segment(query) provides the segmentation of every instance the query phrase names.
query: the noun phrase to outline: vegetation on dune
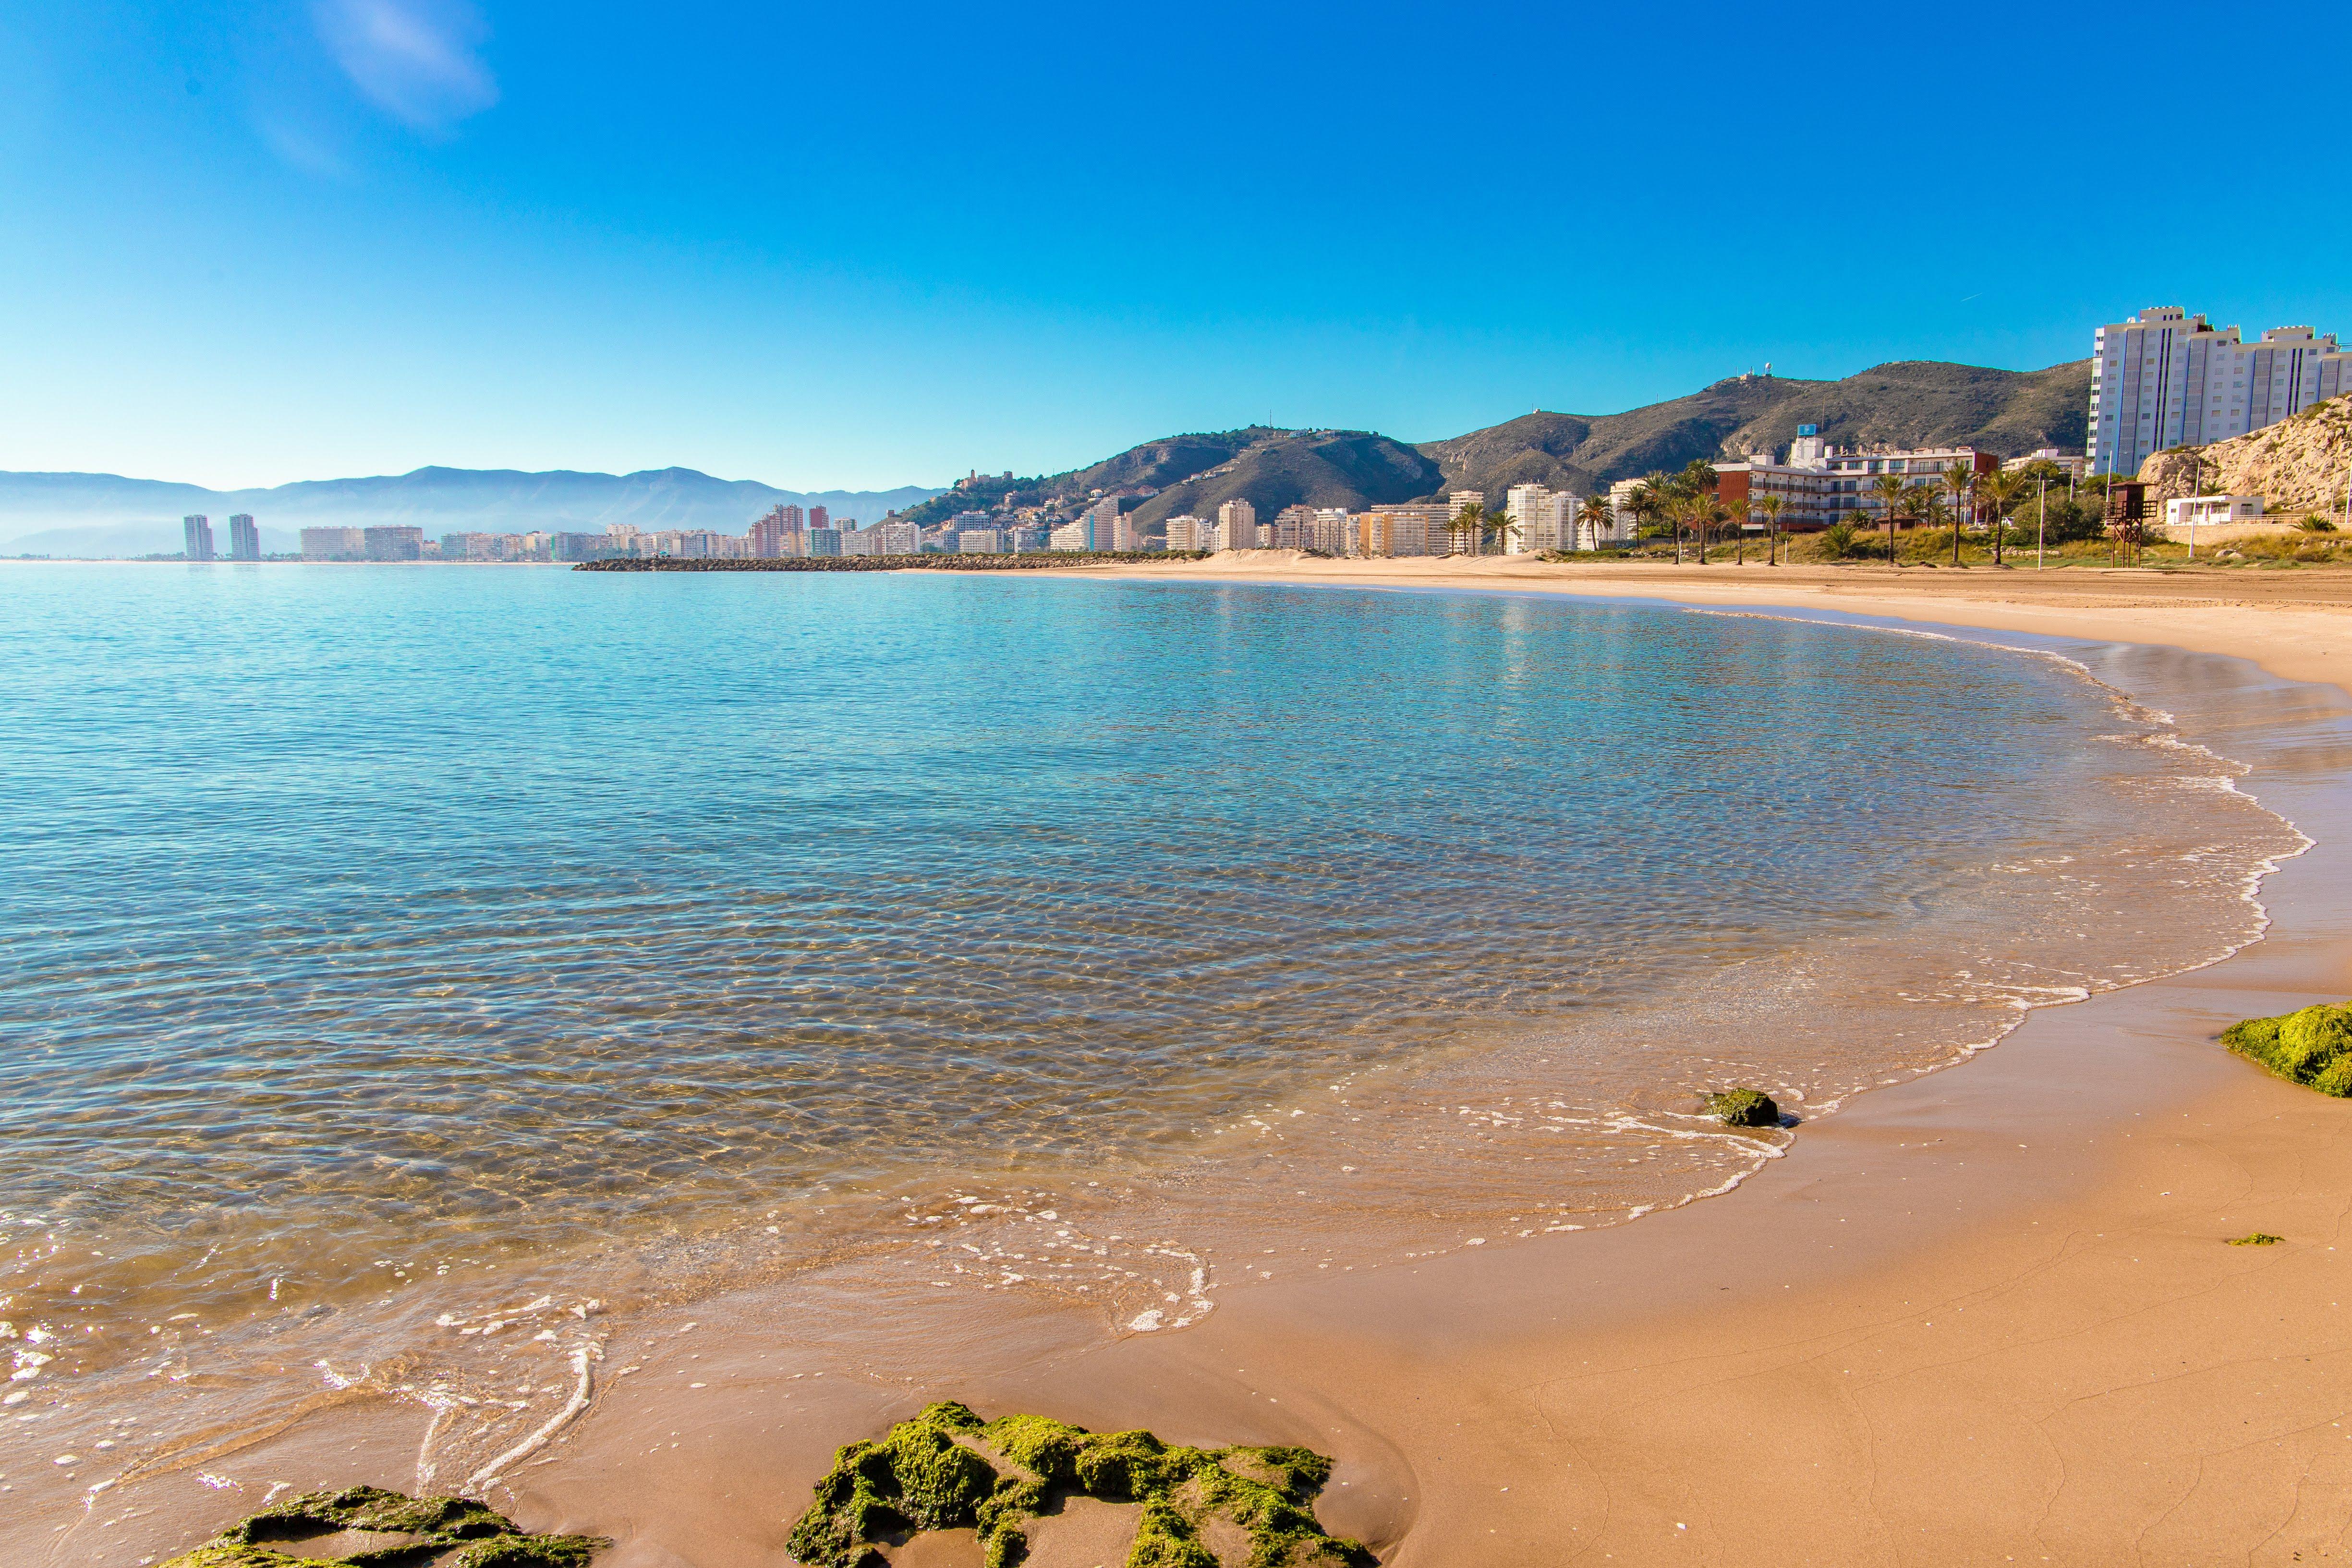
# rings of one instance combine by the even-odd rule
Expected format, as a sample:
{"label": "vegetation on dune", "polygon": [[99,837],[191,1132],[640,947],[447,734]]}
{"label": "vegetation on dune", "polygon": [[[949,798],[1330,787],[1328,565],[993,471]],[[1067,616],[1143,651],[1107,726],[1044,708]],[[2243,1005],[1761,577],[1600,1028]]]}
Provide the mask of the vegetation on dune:
{"label": "vegetation on dune", "polygon": [[1727,1125],[1747,1128],[1768,1128],[1780,1126],[1780,1112],[1776,1102],[1769,1095],[1751,1088],[1735,1088],[1706,1096],[1706,1111]]}
{"label": "vegetation on dune", "polygon": [[787,1540],[793,1557],[813,1568],[883,1568],[887,1560],[876,1542],[906,1532],[961,1527],[978,1531],[987,1568],[1013,1568],[1028,1553],[1028,1523],[1069,1497],[1141,1505],[1141,1521],[1126,1568],[1220,1568],[1202,1537],[1212,1520],[1223,1520],[1247,1538],[1250,1568],[1357,1568],[1373,1561],[1358,1543],[1327,1535],[1314,1517],[1311,1503],[1329,1479],[1329,1460],[1304,1448],[1283,1447],[1205,1449],[1164,1444],[1149,1431],[1096,1434],[1043,1416],[1014,1415],[986,1422],[964,1405],[943,1401],[891,1427],[881,1439],[845,1445]]}
{"label": "vegetation on dune", "polygon": [[2228,1049],[2260,1063],[2280,1076],[2333,1096],[2352,1098],[2352,1005],[2319,1004],[2284,1016],[2242,1020],[2222,1032],[2221,1041]]}
{"label": "vegetation on dune", "polygon": [[[434,1568],[583,1568],[607,1542],[593,1537],[528,1534],[477,1500],[452,1497],[414,1498],[372,1487],[362,1486],[300,1496],[247,1518],[216,1537],[165,1563],[162,1568],[295,1568],[324,1562],[396,1568],[430,1563]],[[394,1539],[329,1560],[304,1555],[303,1542],[344,1531],[366,1531]]]}

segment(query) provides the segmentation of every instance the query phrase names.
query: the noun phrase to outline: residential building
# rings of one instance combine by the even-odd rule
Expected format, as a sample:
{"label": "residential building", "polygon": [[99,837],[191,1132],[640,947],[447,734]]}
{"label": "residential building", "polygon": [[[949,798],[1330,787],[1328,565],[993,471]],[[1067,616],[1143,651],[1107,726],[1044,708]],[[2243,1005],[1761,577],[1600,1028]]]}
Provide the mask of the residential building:
{"label": "residential building", "polygon": [[1418,557],[1449,553],[1445,530],[1454,509],[1443,504],[1425,503],[1375,507],[1363,515],[1358,524],[1358,549],[1367,556]]}
{"label": "residential building", "polygon": [[1258,548],[1257,522],[1254,506],[1248,500],[1238,498],[1222,503],[1218,509],[1219,548],[1224,549],[1243,549]]}
{"label": "residential building", "polygon": [[877,527],[881,535],[879,553],[894,555],[912,555],[920,553],[920,530],[919,525],[898,520],[894,517],[887,517]]}
{"label": "residential building", "polygon": [[1281,509],[1273,521],[1273,549],[1297,550],[1312,548],[1309,540],[1316,518],[1315,509],[1300,505],[1294,505]]}
{"label": "residential building", "polygon": [[379,526],[363,528],[364,558],[371,561],[415,561],[422,559],[424,537],[421,528],[410,526]]}
{"label": "residential building", "polygon": [[1551,550],[1571,550],[1578,548],[1579,497],[1564,490],[1556,491],[1538,484],[1512,486],[1507,493],[1506,511],[1517,530],[1507,538],[1506,549],[1507,554],[1537,553]]}
{"label": "residential building", "polygon": [[837,558],[843,554],[841,529],[811,527],[805,534],[806,553],[809,558]]}
{"label": "residential building", "polygon": [[2205,318],[2176,308],[2151,308],[2095,331],[2089,415],[2091,473],[2134,475],[2148,455],[2176,445],[2201,445],[2265,427],[2324,399],[2352,392],[2352,356],[2340,350],[2334,335],[2317,336],[2309,326],[2273,327],[2253,343],[2242,342],[2238,327],[2212,328]]}
{"label": "residential building", "polygon": [[1344,507],[1335,508],[1317,508],[1309,529],[1307,548],[1328,556],[1342,557],[1354,553],[1352,547],[1353,531],[1350,515]]}
{"label": "residential building", "polygon": [[574,562],[604,559],[611,552],[611,535],[558,531],[549,536],[548,554],[551,560]]}
{"label": "residential building", "polygon": [[749,534],[751,553],[758,559],[777,559],[804,554],[803,534],[804,514],[798,506],[778,505],[751,525]]}
{"label": "residential building", "polygon": [[239,561],[258,561],[262,557],[255,518],[249,514],[235,514],[230,517],[230,559]]}
{"label": "residential building", "polygon": [[1091,528],[1086,517],[1050,530],[1047,549],[1056,551],[1086,551],[1091,549]]}
{"label": "residential building", "polygon": [[1212,549],[1210,538],[1214,526],[1192,514],[1182,514],[1168,517],[1166,524],[1166,549],[1171,551],[1188,551]]}
{"label": "residential building", "polygon": [[2061,469],[2072,479],[2080,479],[2089,472],[2090,458],[2084,455],[2067,455],[2058,448],[2041,448],[2026,455],[2003,460],[2000,465],[2004,472],[2016,472],[2039,463],[2048,463]]}
{"label": "residential building", "polygon": [[189,561],[209,561],[215,559],[214,538],[206,515],[188,515],[184,517],[184,556]]}
{"label": "residential building", "polygon": [[2263,517],[2264,498],[2259,496],[2231,496],[2226,495],[2168,499],[2165,503],[2164,523],[2168,531],[2199,526],[2254,521]]}
{"label": "residential building", "polygon": [[950,527],[960,533],[966,528],[978,529],[990,528],[992,521],[992,514],[985,510],[968,510],[956,513],[950,521]]}
{"label": "residential building", "polygon": [[1633,497],[1636,492],[1643,488],[1646,481],[1638,478],[1616,481],[1612,484],[1608,496],[1608,509],[1612,521],[1612,538],[1632,539],[1640,520],[1633,507]]}
{"label": "residential building", "polygon": [[367,559],[363,531],[356,528],[332,527],[302,528],[299,535],[302,558],[307,561],[356,561]]}
{"label": "residential building", "polygon": [[[807,526],[810,530],[824,529],[834,527],[827,508],[821,505],[813,505],[807,510]],[[856,526],[853,519],[850,526]]]}
{"label": "residential building", "polygon": [[957,532],[955,549],[958,553],[984,554],[1004,553],[1003,536],[1000,530],[991,528],[967,528]]}

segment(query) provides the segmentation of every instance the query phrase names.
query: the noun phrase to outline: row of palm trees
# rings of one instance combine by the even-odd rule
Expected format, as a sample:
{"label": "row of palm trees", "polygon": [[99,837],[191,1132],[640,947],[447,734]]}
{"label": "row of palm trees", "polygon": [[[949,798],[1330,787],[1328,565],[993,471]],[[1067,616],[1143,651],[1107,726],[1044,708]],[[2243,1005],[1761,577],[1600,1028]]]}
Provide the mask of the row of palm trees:
{"label": "row of palm trees", "polygon": [[[1953,565],[1960,565],[1962,525],[1987,527],[1990,535],[1996,565],[2000,564],[2010,518],[2036,485],[2035,474],[2000,469],[1980,473],[1968,461],[1956,461],[1930,480],[1883,473],[1870,482],[1886,529],[1888,560],[1895,559],[1895,530],[1899,520],[1919,527],[1953,526]],[[1697,563],[1707,564],[1709,544],[1736,521],[1763,520],[1768,534],[1768,564],[1779,564],[1785,497],[1750,492],[1743,517],[1719,497],[1719,476],[1710,461],[1696,458],[1674,474],[1653,474],[1634,487],[1624,505],[1640,526],[1672,530],[1678,565],[1685,561],[1685,542],[1695,546]],[[1504,549],[1521,531],[1505,509],[1471,502],[1446,524],[1456,551],[1486,553],[1490,544]]]}

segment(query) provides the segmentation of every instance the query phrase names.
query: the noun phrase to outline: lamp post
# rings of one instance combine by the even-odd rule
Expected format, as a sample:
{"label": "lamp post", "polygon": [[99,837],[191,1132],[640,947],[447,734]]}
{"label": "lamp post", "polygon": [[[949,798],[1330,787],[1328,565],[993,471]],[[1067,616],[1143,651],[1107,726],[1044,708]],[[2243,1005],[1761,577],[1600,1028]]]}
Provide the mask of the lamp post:
{"label": "lamp post", "polygon": [[2038,500],[2036,570],[2042,570],[2046,530],[2046,508],[2048,482],[2045,476],[2040,481],[2040,493]]}

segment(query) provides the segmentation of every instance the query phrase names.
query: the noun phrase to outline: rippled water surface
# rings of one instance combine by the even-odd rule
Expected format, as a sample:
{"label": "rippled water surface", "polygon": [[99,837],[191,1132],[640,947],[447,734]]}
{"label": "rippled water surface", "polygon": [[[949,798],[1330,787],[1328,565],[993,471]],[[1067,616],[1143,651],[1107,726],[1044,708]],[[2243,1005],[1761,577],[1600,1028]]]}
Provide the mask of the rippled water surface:
{"label": "rippled water surface", "polygon": [[[1113,1319],[1149,1329],[1207,1308],[1217,1249],[1171,1207],[1255,1224],[1247,1187],[1277,1165],[1302,1198],[1360,1215],[1449,1216],[1503,1235],[1619,1217],[1734,1179],[1762,1154],[1687,1116],[1698,1088],[1756,1081],[1802,1108],[1989,1042],[2020,1008],[2210,957],[2252,932],[2247,875],[2294,836],[2229,789],[2230,768],[2063,662],[1960,643],[1755,618],[1556,601],[1000,576],[616,575],[522,570],[210,566],[11,569],[0,611],[0,771],[9,830],[0,840],[0,1196],[12,1228],[6,1312],[45,1335],[18,1383],[215,1371],[271,1334],[319,1352],[433,1354],[462,1331],[570,1312],[568,1334],[614,1301],[756,1267],[787,1274],[897,1230],[974,1229],[973,1212],[1086,1226],[1061,1262],[1004,1270],[1003,1239],[960,1248],[1022,1282],[1098,1291]],[[1149,1256],[1084,1242],[1131,1240],[1142,1186],[1157,1206]]]}

